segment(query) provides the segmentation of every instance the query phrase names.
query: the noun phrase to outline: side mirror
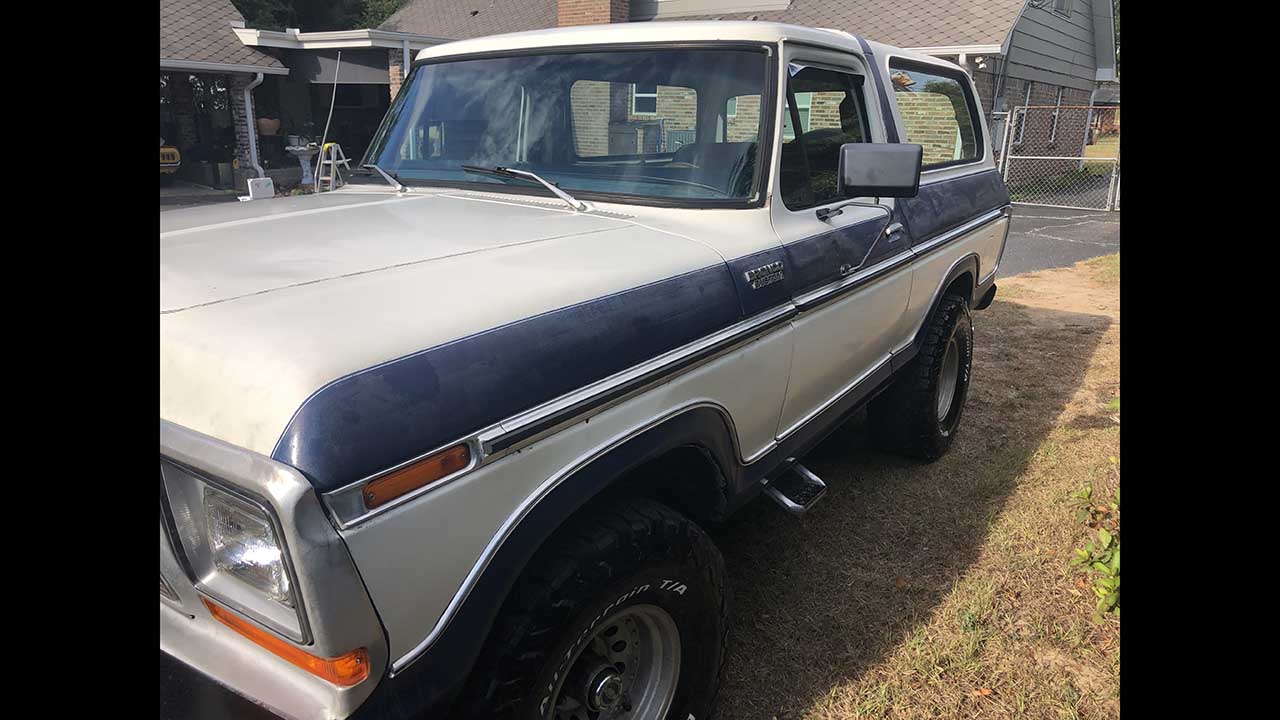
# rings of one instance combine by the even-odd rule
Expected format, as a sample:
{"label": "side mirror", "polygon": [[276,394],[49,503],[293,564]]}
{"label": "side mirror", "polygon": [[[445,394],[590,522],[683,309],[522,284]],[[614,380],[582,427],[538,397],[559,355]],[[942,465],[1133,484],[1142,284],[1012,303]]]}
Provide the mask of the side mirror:
{"label": "side mirror", "polygon": [[917,196],[922,164],[922,146],[918,144],[848,143],[840,147],[838,174],[838,194],[843,197],[912,197]]}

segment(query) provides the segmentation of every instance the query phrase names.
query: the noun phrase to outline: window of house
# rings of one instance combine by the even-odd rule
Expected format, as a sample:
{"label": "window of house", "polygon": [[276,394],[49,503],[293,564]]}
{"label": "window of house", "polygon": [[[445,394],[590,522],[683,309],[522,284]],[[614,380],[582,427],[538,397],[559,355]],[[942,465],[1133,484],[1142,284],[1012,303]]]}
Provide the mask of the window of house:
{"label": "window of house", "polygon": [[823,68],[801,66],[789,74],[785,105],[780,183],[784,204],[789,210],[799,210],[829,203],[839,199],[836,188],[840,146],[846,143],[871,141],[862,90],[862,76]]}
{"label": "window of house", "polygon": [[1056,13],[1065,17],[1069,17],[1071,12],[1072,0],[1054,0],[1053,5],[1053,11]]}
{"label": "window of house", "polygon": [[981,156],[979,121],[977,107],[968,84],[961,73],[953,74],[945,69],[901,61],[890,62],[891,76],[907,142],[920,144],[923,148],[922,168],[927,169],[976,160]]}
{"label": "window of house", "polygon": [[657,114],[657,100],[658,94],[657,85],[638,85],[632,84],[633,93],[632,110],[634,114]]}

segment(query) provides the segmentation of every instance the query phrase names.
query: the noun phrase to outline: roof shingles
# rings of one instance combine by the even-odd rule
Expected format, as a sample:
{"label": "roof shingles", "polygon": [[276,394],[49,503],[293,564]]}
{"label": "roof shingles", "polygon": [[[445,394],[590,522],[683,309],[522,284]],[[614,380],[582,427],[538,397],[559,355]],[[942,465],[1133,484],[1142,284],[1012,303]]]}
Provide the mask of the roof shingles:
{"label": "roof shingles", "polygon": [[[664,18],[672,20],[756,20],[845,30],[875,41],[907,48],[1002,44],[1016,20],[1024,0],[792,0],[787,10],[734,12]],[[554,27],[557,21],[557,0],[412,0],[382,24],[381,29],[461,39],[511,32]]]}
{"label": "roof shingles", "polygon": [[379,29],[422,34],[455,39],[465,39],[489,35],[554,27],[557,23],[557,0],[412,0],[385,21]]}
{"label": "roof shingles", "polygon": [[160,61],[198,62],[248,66],[246,72],[252,68],[285,68],[280,60],[257,48],[245,46],[239,39],[230,25],[231,20],[243,22],[243,17],[229,0],[160,0]]}

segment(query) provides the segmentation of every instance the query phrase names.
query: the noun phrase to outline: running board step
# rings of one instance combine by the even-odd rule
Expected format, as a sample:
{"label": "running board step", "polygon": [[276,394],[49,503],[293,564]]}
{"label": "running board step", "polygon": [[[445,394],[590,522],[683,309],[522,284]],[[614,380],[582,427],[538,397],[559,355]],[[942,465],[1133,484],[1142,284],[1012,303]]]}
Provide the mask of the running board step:
{"label": "running board step", "polygon": [[823,480],[799,463],[795,463],[787,472],[767,485],[763,492],[789,512],[796,515],[803,514],[811,508],[822,498],[826,491],[826,486]]}

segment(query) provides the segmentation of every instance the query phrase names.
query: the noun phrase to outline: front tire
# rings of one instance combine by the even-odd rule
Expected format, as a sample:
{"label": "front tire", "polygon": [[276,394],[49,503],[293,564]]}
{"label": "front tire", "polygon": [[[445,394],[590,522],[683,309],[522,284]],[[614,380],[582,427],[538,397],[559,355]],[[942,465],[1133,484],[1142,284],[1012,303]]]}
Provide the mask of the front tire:
{"label": "front tire", "polygon": [[570,521],[535,556],[508,598],[472,674],[459,709],[462,716],[517,720],[654,720],[710,717],[718,689],[728,627],[723,558],[698,525],[672,509],[651,500],[637,499],[605,503]]}
{"label": "front tire", "polygon": [[868,420],[875,440],[883,448],[927,461],[937,460],[948,450],[958,429],[968,390],[973,359],[973,333],[972,320],[967,301],[959,295],[945,295],[925,331],[924,343],[921,349],[890,387],[870,403]]}

